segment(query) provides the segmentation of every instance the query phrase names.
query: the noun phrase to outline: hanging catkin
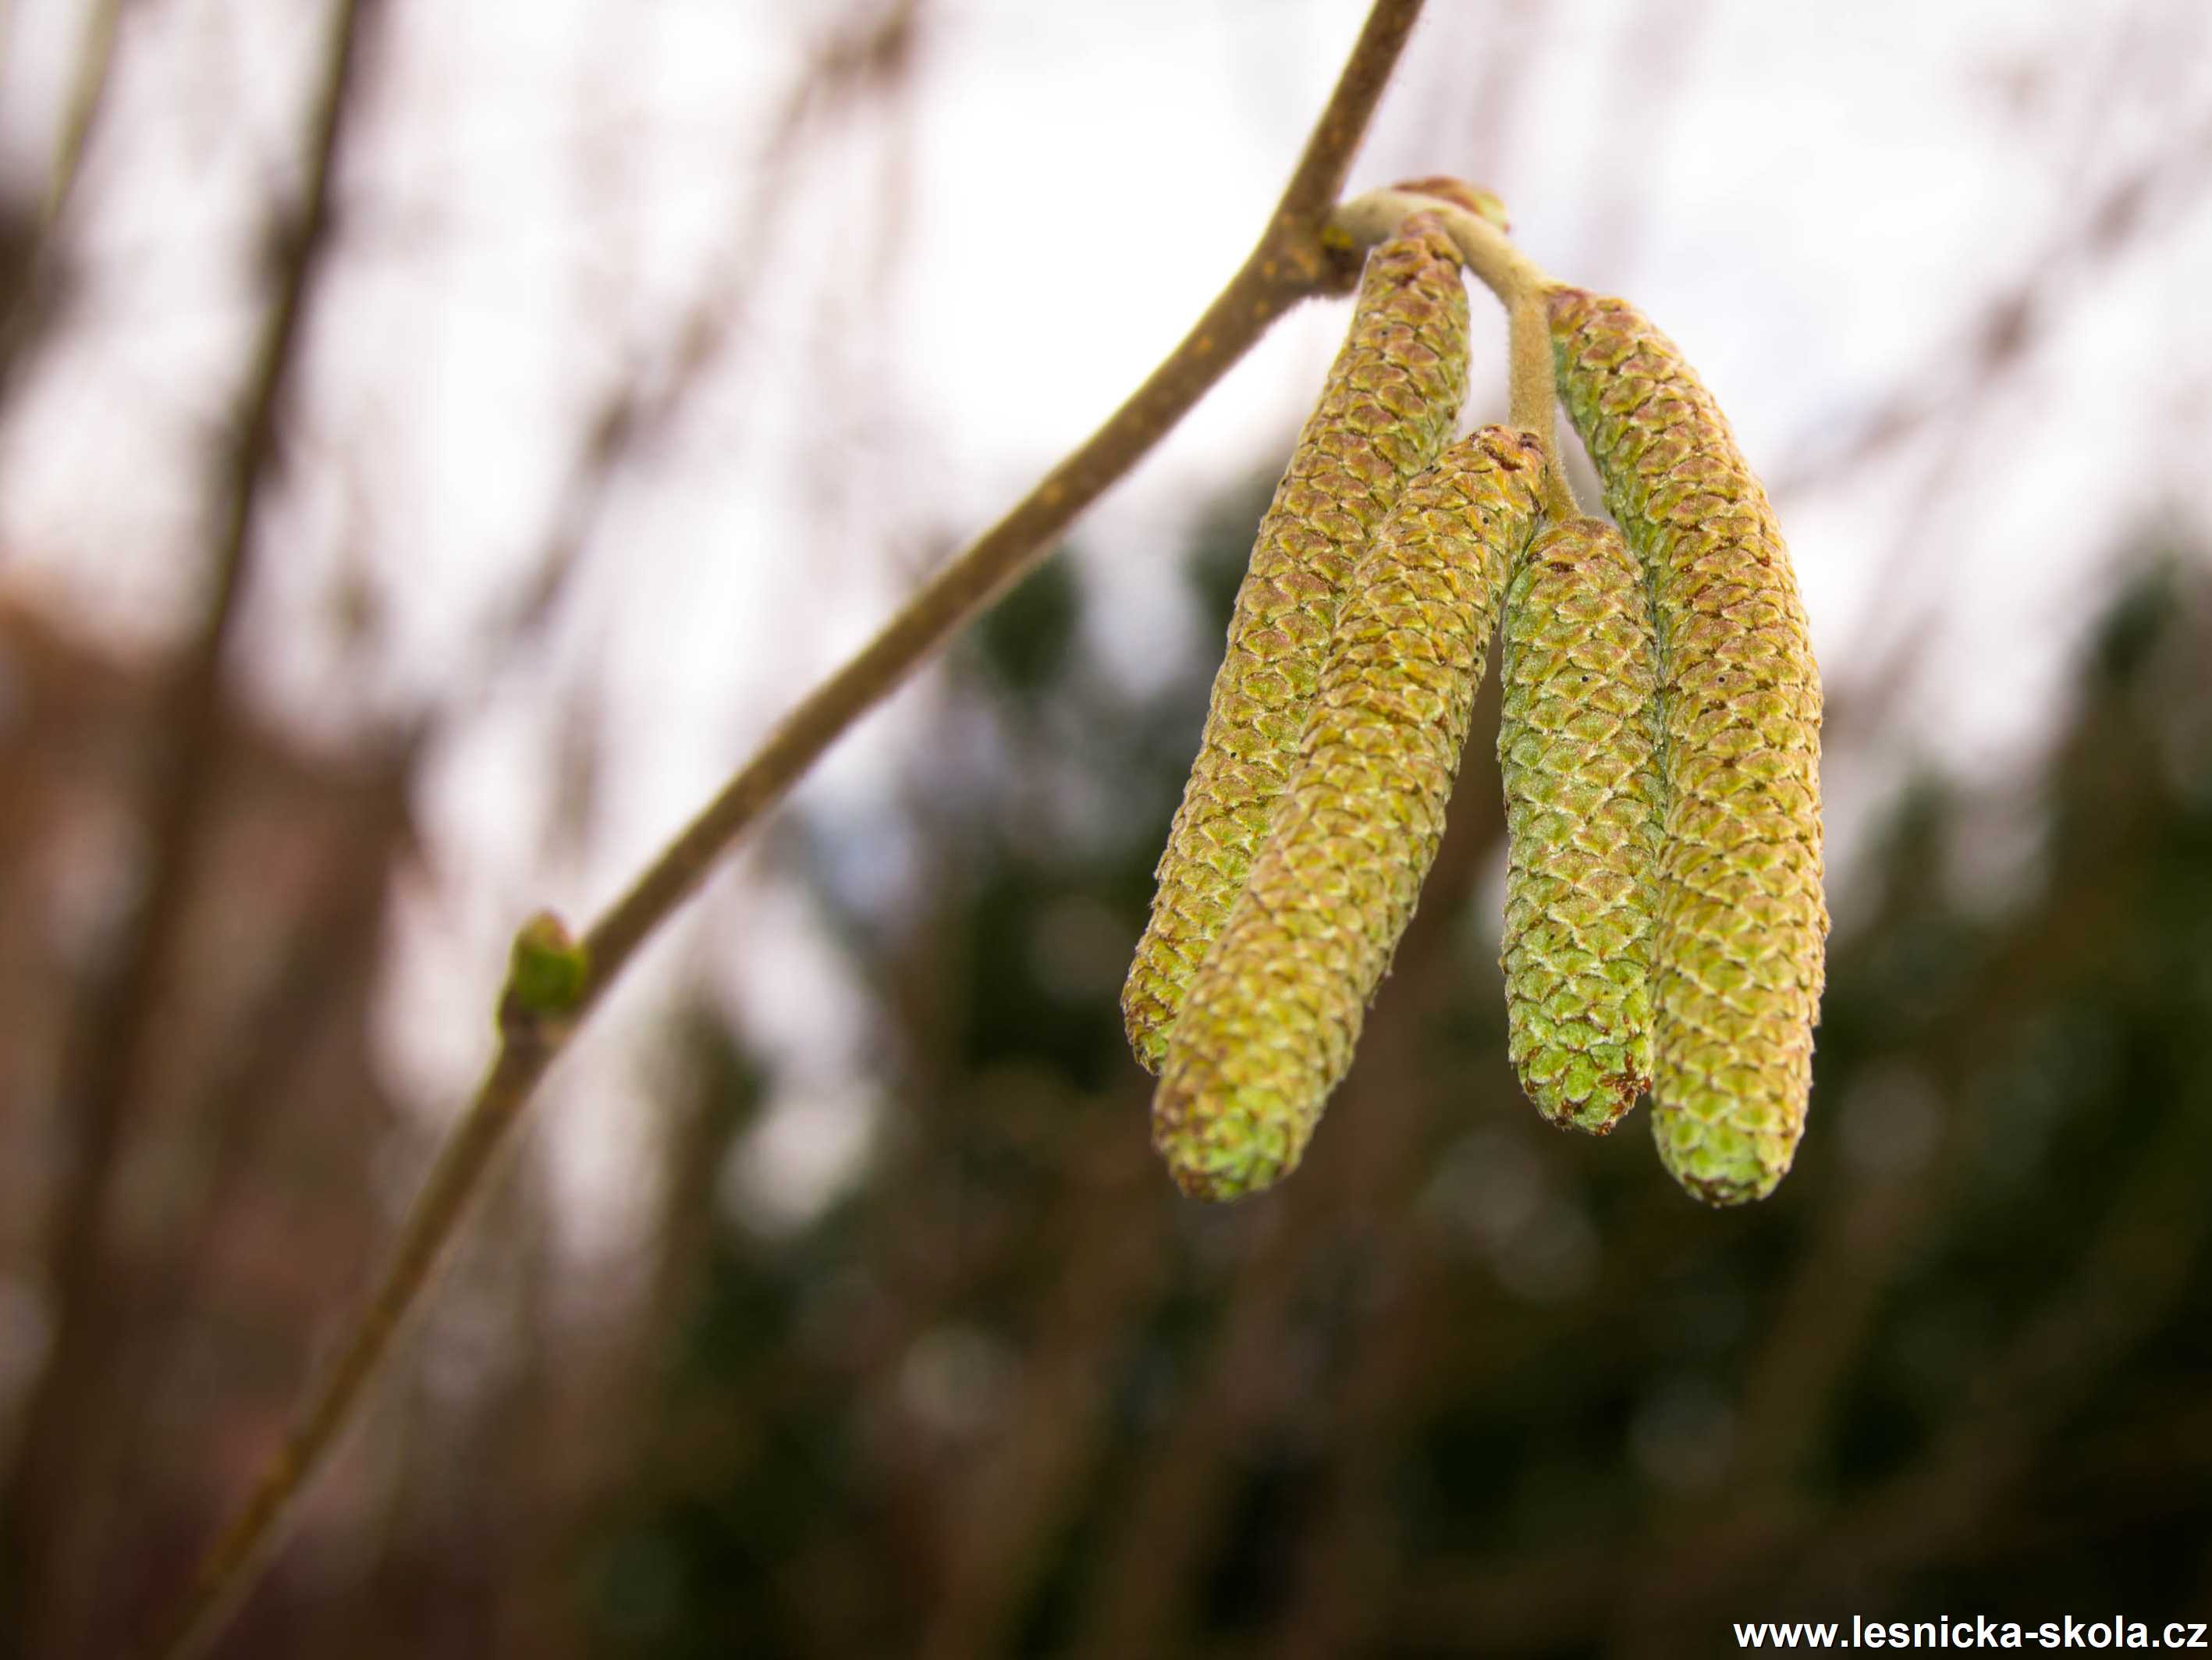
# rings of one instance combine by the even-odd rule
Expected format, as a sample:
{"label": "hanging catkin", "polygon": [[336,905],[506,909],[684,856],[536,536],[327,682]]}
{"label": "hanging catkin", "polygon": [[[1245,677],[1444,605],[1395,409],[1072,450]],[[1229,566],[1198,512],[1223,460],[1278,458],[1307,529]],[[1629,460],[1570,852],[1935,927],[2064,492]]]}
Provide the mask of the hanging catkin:
{"label": "hanging catkin", "polygon": [[1505,574],[1534,530],[1543,458],[1532,435],[1494,427],[1461,441],[1412,485],[1376,536],[1345,602],[1303,735],[1298,768],[1266,845],[1188,994],[1170,1043],[1153,1107],[1153,1138],[1180,1186],[1194,1196],[1226,1200],[1269,1185],[1296,1165],[1329,1093],[1348,1067],[1366,1007],[1413,914],[1420,885],[1436,852]]}
{"label": "hanging catkin", "polygon": [[1770,503],[1737,450],[1724,417],[1674,344],[1626,302],[1563,288],[1549,301],[1559,388],[1604,483],[1607,504],[1638,555],[1652,595],[1658,648],[1663,819],[1654,948],[1654,1129],[1664,1162],[1688,1190],[1712,1203],[1762,1198],[1787,1171],[1804,1122],[1827,921],[1822,894],[1819,762],[1820,686],[1803,608]]}
{"label": "hanging catkin", "polygon": [[1529,544],[1510,582],[1504,601],[1499,666],[1502,711],[1498,745],[1507,816],[1509,855],[1501,958],[1508,1005],[1510,1056],[1530,1098],[1550,1121],[1604,1134],[1649,1084],[1651,1061],[1650,938],[1657,794],[1653,727],[1656,666],[1650,599],[1634,557],[1617,531],[1604,520],[1580,518],[1547,524]]}
{"label": "hanging catkin", "polygon": [[1158,1070],[1184,992],[1244,883],[1297,757],[1299,735],[1348,576],[1407,480],[1433,462],[1449,436],[1467,387],[1468,309],[1456,253],[1432,218],[1419,215],[1375,250],[1365,266],[1350,331],[1261,524],[1236,604],[1199,751],[1158,870],[1156,898],[1121,996],[1132,1049],[1147,1068]]}

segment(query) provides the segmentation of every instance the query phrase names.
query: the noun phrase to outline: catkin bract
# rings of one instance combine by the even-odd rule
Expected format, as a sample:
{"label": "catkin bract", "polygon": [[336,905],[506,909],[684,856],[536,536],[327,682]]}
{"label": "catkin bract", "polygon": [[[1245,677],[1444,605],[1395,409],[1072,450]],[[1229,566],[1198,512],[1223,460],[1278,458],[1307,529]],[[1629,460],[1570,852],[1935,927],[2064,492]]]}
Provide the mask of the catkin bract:
{"label": "catkin bract", "polygon": [[1650,602],[1637,562],[1617,530],[1601,520],[1578,518],[1547,524],[1529,544],[1507,587],[1501,636],[1499,757],[1504,787],[1509,854],[1501,956],[1509,1015],[1509,1055],[1530,1098],[1550,1121],[1604,1134],[1649,1084],[1651,1059],[1650,940],[1658,785],[1654,753],[1656,662]]}
{"label": "catkin bract", "polygon": [[1226,1200],[1269,1185],[1297,1164],[1329,1092],[1347,1069],[1367,1005],[1413,911],[1420,885],[1436,853],[1506,570],[1534,530],[1543,459],[1533,436],[1493,427],[1462,441],[1413,483],[1377,534],[1348,595],[1303,734],[1298,768],[1265,848],[1188,993],[1172,1034],[1153,1105],[1153,1138],[1181,1188],[1194,1196]]}
{"label": "catkin bract", "polygon": [[1689,1191],[1713,1203],[1763,1198],[1787,1171],[1803,1127],[1828,920],[1822,896],[1819,765],[1820,684],[1797,587],[1767,496],[1741,457],[1724,417],[1674,344],[1628,303],[1565,288],[1548,301],[1559,389],[1603,480],[1607,504],[1638,555],[1651,591],[1658,648],[1663,819],[1654,941],[1654,1128],[1663,1161]]}
{"label": "catkin bract", "polygon": [[1352,569],[1407,480],[1434,461],[1450,434],[1468,380],[1468,305],[1456,253],[1433,219],[1418,216],[1371,254],[1364,270],[1350,331],[1262,521],[1235,606],[1200,749],[1157,871],[1157,895],[1122,994],[1125,1025],[1133,1052],[1150,1070],[1158,1068],[1185,990],[1245,881],[1297,761],[1301,728]]}

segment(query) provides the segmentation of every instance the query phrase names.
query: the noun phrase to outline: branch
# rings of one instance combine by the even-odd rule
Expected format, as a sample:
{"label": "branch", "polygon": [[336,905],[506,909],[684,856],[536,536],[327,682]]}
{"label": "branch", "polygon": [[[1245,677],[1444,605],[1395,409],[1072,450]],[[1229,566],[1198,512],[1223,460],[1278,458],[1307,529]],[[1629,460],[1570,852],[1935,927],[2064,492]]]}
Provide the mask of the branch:
{"label": "branch", "polygon": [[257,508],[274,458],[277,410],[292,381],[305,306],[330,235],[330,190],[351,97],[363,4],[341,0],[315,101],[304,195],[283,240],[276,292],[246,381],[218,487],[219,518],[207,570],[203,611],[167,697],[138,809],[150,848],[144,896],[112,952],[77,1000],[65,1038],[55,1120],[76,1141],[57,1204],[50,1282],[56,1316],[52,1348],[21,1420],[15,1462],[1,1503],[23,1610],[59,1600],[65,1530],[58,1524],[71,1487],[70,1426],[82,1403],[110,1381],[102,1365],[109,1322],[100,1304],[101,1241],[129,1106],[143,1078],[163,970],[174,960],[187,910],[192,869],[207,824],[211,777],[222,742],[222,665],[252,560]]}
{"label": "branch", "polygon": [[[940,569],[870,643],[804,697],[750,760],[572,948],[538,918],[520,934],[501,1009],[501,1039],[486,1077],[445,1146],[401,1232],[393,1259],[284,1444],[264,1469],[243,1506],[204,1558],[155,1651],[167,1660],[199,1653],[247,1589],[308,1486],[334,1449],[402,1322],[414,1307],[505,1138],[574,1030],[648,937],[692,894],[714,865],[848,727],[897,687],[927,656],[1042,560],[1062,530],[1157,444],[1276,319],[1310,295],[1343,289],[1356,271],[1358,239],[1331,232],[1327,213],[1421,5],[1419,0],[1377,0],[1258,245],[1181,343],[1113,416],[968,549]],[[542,971],[553,960],[574,964],[573,982]]]}
{"label": "branch", "polygon": [[1423,0],[1376,0],[1275,210],[1272,234],[1294,240],[1315,236],[1341,192],[1344,180],[1406,40],[1422,9]]}
{"label": "branch", "polygon": [[92,15],[86,23],[84,42],[72,84],[43,209],[43,229],[50,233],[64,210],[77,181],[92,131],[105,105],[109,87],[122,0],[95,0]]}
{"label": "branch", "polygon": [[917,0],[891,0],[871,11],[861,9],[824,37],[798,75],[771,131],[749,200],[732,204],[730,222],[742,228],[716,259],[690,304],[641,370],[611,389],[586,429],[568,470],[545,540],[514,599],[489,629],[484,657],[497,665],[544,625],[585,562],[624,470],[675,429],[726,350],[735,327],[772,265],[774,242],[793,198],[792,184],[808,126],[858,91],[889,84],[911,62],[917,28]]}
{"label": "branch", "polygon": [[[64,281],[63,218],[75,192],[93,136],[106,106],[123,0],[93,0],[56,143],[56,152],[33,231],[33,240],[12,296],[0,316],[0,404],[6,401],[14,371],[27,358],[35,337],[50,319]],[[0,0],[0,69],[4,69],[7,27],[12,18],[8,0]]]}

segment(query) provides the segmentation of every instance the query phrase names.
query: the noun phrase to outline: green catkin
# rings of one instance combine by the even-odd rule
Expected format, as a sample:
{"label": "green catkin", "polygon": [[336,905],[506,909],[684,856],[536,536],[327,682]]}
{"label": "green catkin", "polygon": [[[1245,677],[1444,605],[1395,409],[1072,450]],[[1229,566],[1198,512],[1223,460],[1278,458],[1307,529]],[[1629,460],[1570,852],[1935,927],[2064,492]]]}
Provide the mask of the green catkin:
{"label": "green catkin", "polygon": [[1528,546],[1506,590],[1499,666],[1502,711],[1498,745],[1507,817],[1509,855],[1501,958],[1509,1017],[1509,1054],[1528,1095],[1550,1122],[1605,1134],[1649,1084],[1651,1063],[1650,936],[1657,794],[1653,726],[1656,665],[1650,599],[1635,559],[1617,530],[1601,520],[1582,518],[1546,524]]}
{"label": "green catkin", "polygon": [[1179,1185],[1193,1197],[1228,1200],[1268,1186],[1297,1164],[1328,1094],[1347,1069],[1367,1006],[1408,922],[1438,842],[1505,574],[1534,530],[1544,459],[1533,435],[1492,427],[1459,442],[1412,485],[1376,538],[1347,596],[1303,734],[1298,769],[1262,853],[1188,993],[1170,1043],[1153,1106],[1153,1138]]}
{"label": "green catkin", "polygon": [[1564,288],[1548,300],[1559,392],[1603,481],[1607,504],[1638,555],[1652,595],[1657,641],[1663,814],[1654,941],[1653,1125],[1663,1162],[1691,1194],[1717,1205],[1765,1197],[1787,1172],[1804,1122],[1828,920],[1823,899],[1819,753],[1821,694],[1805,614],[1772,510],[1713,400],[1672,344],[1627,303]]}
{"label": "green catkin", "polygon": [[1407,480],[1433,463],[1449,437],[1467,387],[1468,309],[1456,253],[1431,216],[1416,216],[1367,260],[1349,334],[1261,523],[1236,605],[1198,755],[1156,873],[1158,891],[1121,996],[1126,1030],[1138,1060],[1157,1071],[1185,990],[1245,881],[1297,758],[1299,736],[1348,577]]}

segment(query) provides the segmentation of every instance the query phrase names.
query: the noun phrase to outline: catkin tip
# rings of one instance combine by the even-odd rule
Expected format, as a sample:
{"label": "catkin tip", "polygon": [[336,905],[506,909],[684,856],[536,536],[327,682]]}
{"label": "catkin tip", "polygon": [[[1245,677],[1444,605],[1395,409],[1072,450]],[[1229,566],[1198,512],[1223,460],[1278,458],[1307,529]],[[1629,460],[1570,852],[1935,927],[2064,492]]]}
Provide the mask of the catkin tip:
{"label": "catkin tip", "polygon": [[1724,1208],[1764,1200],[1774,1192],[1790,1169],[1794,1152],[1794,1139],[1760,1147],[1717,1126],[1696,1122],[1680,1110],[1662,1108],[1652,1114],[1655,1138],[1662,1164],[1686,1193],[1710,1207]]}

